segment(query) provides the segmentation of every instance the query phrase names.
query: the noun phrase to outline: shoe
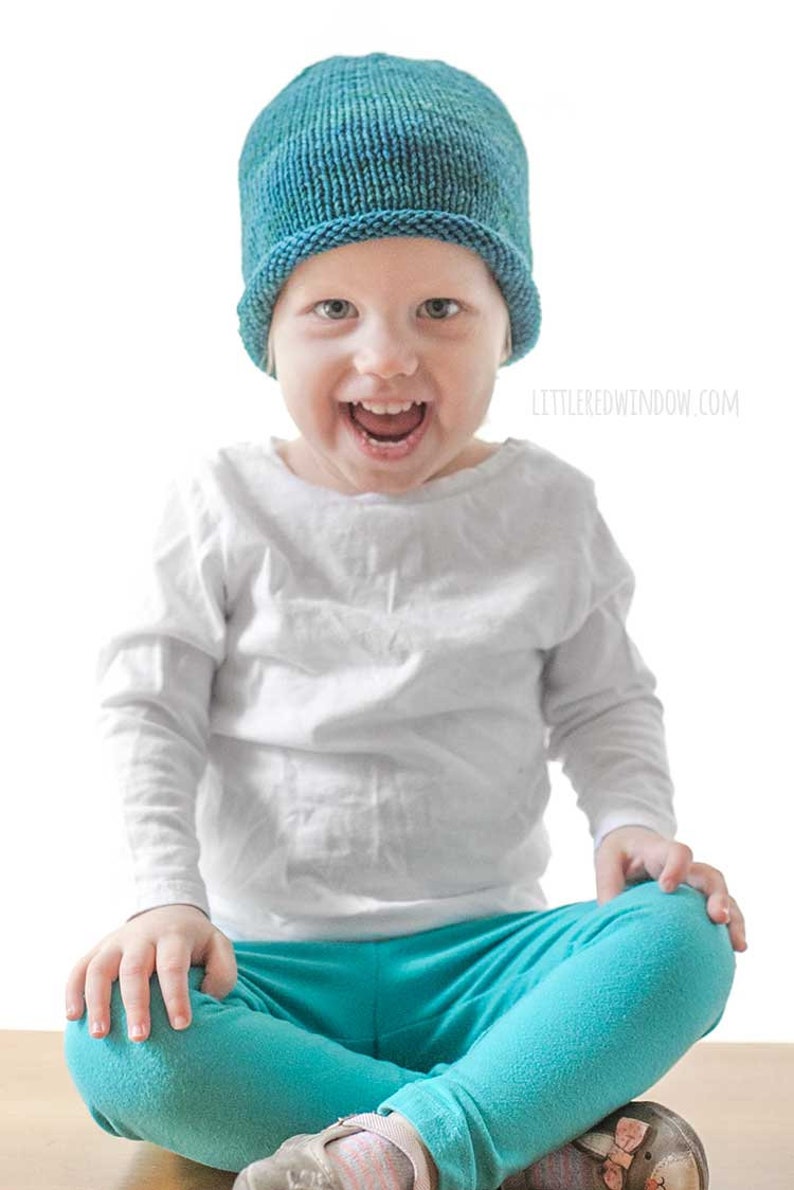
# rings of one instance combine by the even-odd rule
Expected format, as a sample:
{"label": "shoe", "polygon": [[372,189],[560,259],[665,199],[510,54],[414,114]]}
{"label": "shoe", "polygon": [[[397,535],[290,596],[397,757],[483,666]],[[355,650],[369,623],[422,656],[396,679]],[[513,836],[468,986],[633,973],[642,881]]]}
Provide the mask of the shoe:
{"label": "shoe", "polygon": [[345,1117],[341,1117],[337,1122],[314,1134],[299,1134],[289,1138],[269,1157],[253,1162],[240,1171],[233,1184],[232,1190],[344,1190],[335,1170],[324,1155],[325,1145],[334,1140],[362,1131],[359,1126],[345,1123]]}
{"label": "shoe", "polygon": [[651,1101],[632,1101],[607,1116],[593,1128],[571,1142],[576,1148],[600,1160],[603,1184],[611,1190],[707,1190],[709,1183],[709,1171],[704,1147],[694,1130],[683,1118],[667,1107]]}

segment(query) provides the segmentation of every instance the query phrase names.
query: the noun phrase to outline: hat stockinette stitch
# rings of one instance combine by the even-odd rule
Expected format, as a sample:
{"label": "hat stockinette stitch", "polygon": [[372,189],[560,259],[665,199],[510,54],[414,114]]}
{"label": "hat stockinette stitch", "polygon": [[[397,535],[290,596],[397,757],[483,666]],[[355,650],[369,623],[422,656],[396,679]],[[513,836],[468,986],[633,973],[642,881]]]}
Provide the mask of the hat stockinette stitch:
{"label": "hat stockinette stitch", "polygon": [[409,59],[378,52],[356,57],[334,56],[305,67],[259,114],[247,134],[239,162],[244,292],[237,308],[240,334],[250,358],[265,371],[271,314],[281,287],[297,264],[310,256],[349,243],[390,236],[424,236],[459,244],[476,252],[485,260],[500,288],[510,314],[511,353],[505,364],[517,361],[535,345],[540,327],[540,302],[531,274],[527,154],[517,127],[499,97],[477,78],[440,60]]}

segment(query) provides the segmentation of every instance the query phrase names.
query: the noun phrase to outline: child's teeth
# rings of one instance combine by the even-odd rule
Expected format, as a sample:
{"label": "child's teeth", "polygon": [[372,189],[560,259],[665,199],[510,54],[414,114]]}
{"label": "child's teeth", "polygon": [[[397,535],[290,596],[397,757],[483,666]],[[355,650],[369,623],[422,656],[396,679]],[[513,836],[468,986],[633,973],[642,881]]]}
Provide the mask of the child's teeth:
{"label": "child's teeth", "polygon": [[375,438],[364,432],[364,435],[369,443],[380,448],[395,448],[402,445],[403,440],[390,442]]}
{"label": "child's teeth", "polygon": [[378,403],[373,403],[361,401],[355,403],[377,414],[390,413],[394,414],[409,410],[416,402],[408,402],[398,405],[394,405]]}

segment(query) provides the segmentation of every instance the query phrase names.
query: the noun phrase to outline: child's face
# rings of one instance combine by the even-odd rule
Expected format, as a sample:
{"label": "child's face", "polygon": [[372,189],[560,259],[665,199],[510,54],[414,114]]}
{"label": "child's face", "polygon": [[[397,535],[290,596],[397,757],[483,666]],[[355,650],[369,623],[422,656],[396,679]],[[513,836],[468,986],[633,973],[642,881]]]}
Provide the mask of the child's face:
{"label": "child's face", "polygon": [[[390,237],[342,246],[308,258],[295,267],[279,294],[271,322],[271,347],[283,396],[301,437],[287,446],[285,458],[292,470],[310,482],[351,494],[368,491],[400,493],[476,462],[483,445],[472,438],[487,414],[499,365],[508,357],[509,313],[499,288],[481,257],[462,246],[423,237]],[[350,417],[350,402],[401,403],[414,401],[427,404],[420,430],[397,448],[368,446]],[[396,427],[383,424],[385,434]]]}

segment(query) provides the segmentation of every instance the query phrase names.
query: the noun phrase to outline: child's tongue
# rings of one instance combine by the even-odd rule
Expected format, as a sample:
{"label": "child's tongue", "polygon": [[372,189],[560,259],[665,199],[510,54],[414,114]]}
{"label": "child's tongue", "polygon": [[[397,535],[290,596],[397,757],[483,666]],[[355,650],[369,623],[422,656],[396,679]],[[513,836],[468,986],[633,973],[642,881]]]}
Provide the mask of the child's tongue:
{"label": "child's tongue", "polygon": [[423,406],[414,404],[408,410],[393,414],[377,414],[359,405],[354,404],[352,408],[353,419],[369,433],[376,436],[400,437],[405,436],[411,432],[421,423],[424,412]]}

